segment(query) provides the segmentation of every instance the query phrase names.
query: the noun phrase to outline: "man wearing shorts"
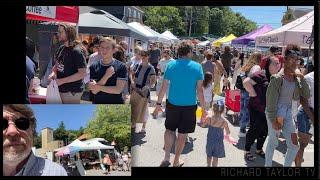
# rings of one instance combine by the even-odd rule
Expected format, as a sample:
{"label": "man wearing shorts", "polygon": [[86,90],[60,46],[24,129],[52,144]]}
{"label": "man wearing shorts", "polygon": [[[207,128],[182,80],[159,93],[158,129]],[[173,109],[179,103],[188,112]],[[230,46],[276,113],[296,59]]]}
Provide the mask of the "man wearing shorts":
{"label": "man wearing shorts", "polygon": [[[166,130],[164,135],[165,143],[165,156],[160,166],[161,167],[166,167],[170,166],[170,151],[174,143],[176,129],[178,129],[178,137],[176,142],[175,155],[173,166],[176,167],[181,167],[184,163],[178,159],[185,145],[186,137],[188,133],[193,133],[195,129],[196,123],[197,95],[203,110],[204,108],[204,98],[202,86],[204,77],[201,64],[191,60],[193,47],[191,41],[183,41],[178,48],[178,53],[180,58],[167,64],[167,68],[164,75],[164,79],[158,97],[157,105],[154,114],[161,111],[161,103],[170,81],[169,94],[166,106],[166,119],[165,124]],[[207,113],[203,111],[201,119],[205,117]]]}

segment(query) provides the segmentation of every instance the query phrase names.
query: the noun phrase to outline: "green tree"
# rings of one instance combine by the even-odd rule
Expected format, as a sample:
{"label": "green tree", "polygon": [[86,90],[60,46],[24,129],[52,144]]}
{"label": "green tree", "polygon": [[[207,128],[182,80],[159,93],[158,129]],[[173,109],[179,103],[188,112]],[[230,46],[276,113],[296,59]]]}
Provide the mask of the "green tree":
{"label": "green tree", "polygon": [[63,140],[64,144],[68,144],[67,143],[68,134],[65,128],[64,122],[62,121],[60,121],[58,128],[53,131],[53,136],[55,140]]}
{"label": "green tree", "polygon": [[282,23],[282,25],[284,25],[289,23],[295,20],[292,9],[288,9],[284,15],[281,21]]}
{"label": "green tree", "polygon": [[239,13],[236,13],[231,10],[231,8],[227,7],[213,7],[210,9],[209,26],[209,33],[213,34],[214,35],[223,36],[228,35],[232,33],[237,36],[241,36],[257,28],[257,27],[256,23],[252,22],[253,21],[247,19]]}
{"label": "green tree", "polygon": [[42,147],[42,140],[41,133],[38,134],[37,133],[35,137],[34,135],[33,146],[37,148],[37,149]]}
{"label": "green tree", "polygon": [[131,146],[131,129],[130,122],[131,124],[130,118],[131,114],[130,105],[98,105],[95,114],[94,118],[88,123],[87,127],[84,132],[88,134],[93,138],[98,137],[104,138],[108,141],[116,140],[116,142],[123,151],[124,146]]}
{"label": "green tree", "polygon": [[144,23],[149,26],[156,31],[160,33],[165,32],[163,31],[169,30],[174,34],[178,35],[182,35],[185,34],[183,21],[179,14],[179,10],[176,7],[172,6],[146,6],[143,8],[145,12],[145,19]]}

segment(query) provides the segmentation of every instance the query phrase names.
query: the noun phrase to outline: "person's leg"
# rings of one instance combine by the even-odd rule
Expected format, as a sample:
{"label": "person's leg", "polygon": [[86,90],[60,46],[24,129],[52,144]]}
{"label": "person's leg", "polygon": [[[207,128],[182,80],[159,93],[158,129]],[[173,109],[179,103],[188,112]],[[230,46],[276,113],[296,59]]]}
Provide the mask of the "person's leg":
{"label": "person's leg", "polygon": [[212,167],[217,167],[218,163],[218,158],[216,157],[212,157]]}
{"label": "person's leg", "polygon": [[257,132],[255,125],[255,121],[257,120],[255,115],[255,111],[251,109],[250,110],[250,124],[249,129],[246,135],[246,141],[245,145],[244,158],[248,161],[253,161],[255,158],[250,152],[251,147],[255,140],[256,140],[257,136],[256,132]]}
{"label": "person's leg", "polygon": [[211,167],[212,163],[212,157],[207,156],[207,167]]}
{"label": "person's leg", "polygon": [[185,145],[185,142],[187,134],[184,134],[178,133],[178,137],[176,142],[176,146],[175,155],[173,166],[178,166],[180,162],[179,163],[179,159]]}
{"label": "person's leg", "polygon": [[282,130],[284,136],[286,140],[287,147],[287,151],[285,157],[284,167],[291,167],[292,165],[292,163],[295,159],[297,153],[299,149],[297,135],[294,122],[292,118],[291,107],[292,106],[288,107],[287,108],[286,114],[284,117],[284,124]]}
{"label": "person's leg", "polygon": [[181,107],[179,108],[179,112],[181,115],[178,120],[178,137],[176,142],[176,146],[174,162],[173,166],[180,166],[184,163],[179,162],[180,155],[182,152],[185,145],[187,135],[189,134],[187,133],[193,133],[195,129],[196,123],[196,115],[197,105],[193,105],[195,106]]}
{"label": "person's leg", "polygon": [[245,153],[249,153],[252,145],[253,144],[255,140],[257,135],[255,134],[257,134],[256,125],[255,121],[258,121],[256,114],[256,111],[252,109],[249,110],[250,122],[250,126],[248,131],[246,135],[245,152]]}
{"label": "person's leg", "polygon": [[278,140],[277,133],[275,129],[273,129],[272,124],[270,121],[270,120],[267,119],[268,133],[269,139],[268,137],[268,142],[266,147],[265,158],[265,167],[272,167],[272,162],[275,148],[278,146]]}
{"label": "person's leg", "polygon": [[164,137],[165,145],[164,143],[165,156],[163,161],[170,161],[170,152],[174,142],[175,136],[175,132],[167,129],[165,131]]}
{"label": "person's leg", "polygon": [[268,133],[267,128],[268,130],[267,123],[267,122],[265,114],[261,112],[258,112],[257,117],[258,117],[258,121],[256,125],[257,125],[257,136],[258,134],[257,143],[257,153],[262,152],[263,152],[263,146],[267,137]]}
{"label": "person's leg", "polygon": [[[246,132],[246,128],[248,124],[248,118],[249,114],[248,116],[248,110],[247,106],[248,102],[248,94],[245,90],[241,90],[241,94],[240,109],[240,136],[244,136],[244,135]],[[244,134],[241,134],[242,133]]]}
{"label": "person's leg", "polygon": [[303,109],[300,109],[297,115],[297,120],[298,134],[299,150],[296,156],[295,161],[295,165],[300,168],[303,161],[303,157],[305,146],[306,148],[312,136],[309,132],[311,127],[310,119],[309,118]]}

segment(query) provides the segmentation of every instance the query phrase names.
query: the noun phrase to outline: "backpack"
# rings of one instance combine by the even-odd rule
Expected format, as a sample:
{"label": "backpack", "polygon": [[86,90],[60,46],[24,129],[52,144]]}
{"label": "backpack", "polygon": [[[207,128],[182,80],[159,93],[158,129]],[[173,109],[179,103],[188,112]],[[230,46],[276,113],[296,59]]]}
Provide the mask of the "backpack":
{"label": "backpack", "polygon": [[249,108],[251,108],[263,113],[265,112],[266,102],[266,94],[269,83],[268,79],[267,78],[264,74],[258,73],[260,74],[257,74],[253,77],[252,78],[257,84],[256,83],[253,87],[257,94],[257,96],[255,97],[250,97],[249,104]]}
{"label": "backpack", "polygon": [[235,85],[237,88],[241,90],[245,90],[244,86],[243,85],[243,78],[247,77],[247,73],[243,74],[244,73],[240,73],[237,77]]}

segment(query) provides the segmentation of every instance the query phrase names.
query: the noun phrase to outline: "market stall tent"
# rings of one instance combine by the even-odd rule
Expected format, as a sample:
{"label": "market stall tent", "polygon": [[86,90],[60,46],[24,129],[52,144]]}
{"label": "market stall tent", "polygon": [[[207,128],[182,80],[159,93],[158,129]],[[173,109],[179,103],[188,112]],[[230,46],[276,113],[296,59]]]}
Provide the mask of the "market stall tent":
{"label": "market stall tent", "polygon": [[102,10],[97,10],[86,13],[80,14],[78,28],[79,26],[79,33],[92,34],[99,34],[112,35],[119,36],[132,37],[132,38],[144,41],[148,41],[148,37],[137,31],[129,26],[128,25],[112,15]]}
{"label": "market stall tent", "polygon": [[265,47],[269,47],[275,45],[281,47],[283,47],[289,44],[296,44],[305,49],[309,48],[310,44],[312,43],[311,47],[313,50],[313,42],[311,37],[311,33],[313,28],[314,20],[314,11],[312,11],[307,14],[277,29],[271,31],[259,36],[257,36],[256,41],[256,46]]}
{"label": "market stall tent", "polygon": [[257,36],[264,34],[272,30],[273,28],[269,25],[265,24],[267,25],[264,25],[247,34],[246,34],[231,41],[232,46],[233,45],[237,44],[242,45],[248,45],[250,41],[254,41],[255,40]]}
{"label": "market stall tent", "polygon": [[210,45],[210,41],[208,40],[206,41],[204,41],[197,44],[197,46],[202,47],[204,47],[208,45],[209,43]]}
{"label": "market stall tent", "polygon": [[179,39],[168,30],[164,32],[163,31],[162,35],[170,39],[171,40],[172,40],[176,43],[180,41]]}
{"label": "market stall tent", "polygon": [[137,22],[130,22],[132,23],[128,23],[128,25],[138,31],[143,34],[149,38],[149,41],[157,41],[167,43],[171,43],[170,39],[169,39],[166,37],[153,30],[149,27],[141,24]]}
{"label": "market stall tent", "polygon": [[230,42],[231,41],[236,38],[238,38],[233,34],[231,34],[223,38],[217,40],[212,43],[214,45],[212,46],[219,47],[224,43]]}

